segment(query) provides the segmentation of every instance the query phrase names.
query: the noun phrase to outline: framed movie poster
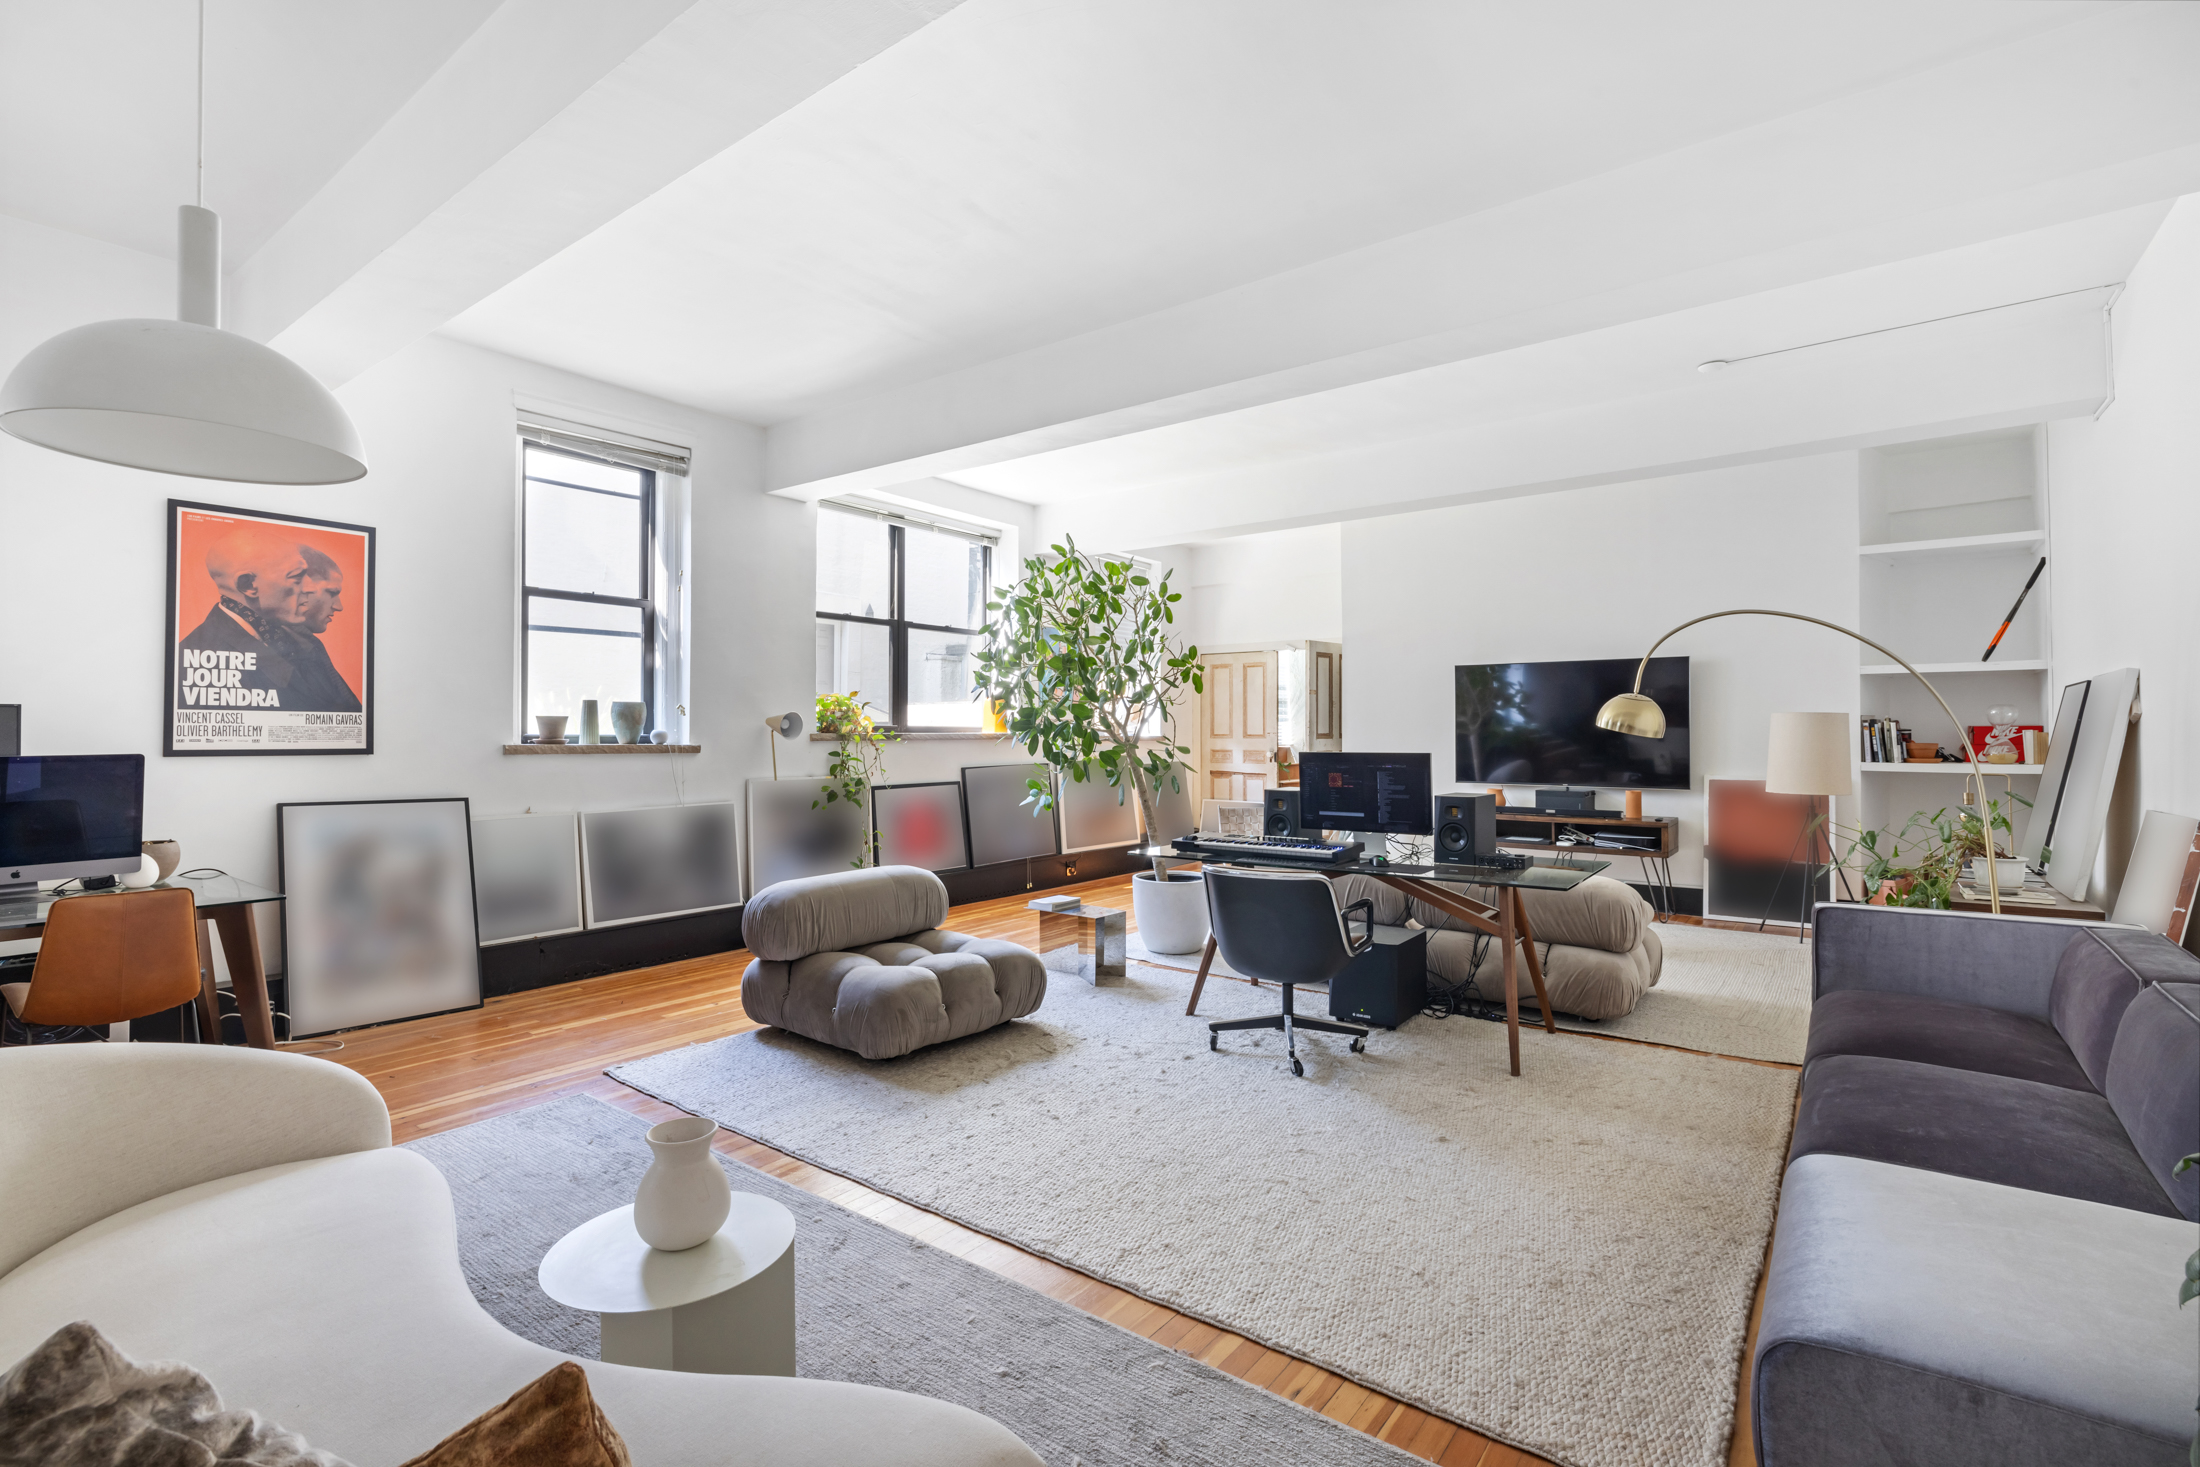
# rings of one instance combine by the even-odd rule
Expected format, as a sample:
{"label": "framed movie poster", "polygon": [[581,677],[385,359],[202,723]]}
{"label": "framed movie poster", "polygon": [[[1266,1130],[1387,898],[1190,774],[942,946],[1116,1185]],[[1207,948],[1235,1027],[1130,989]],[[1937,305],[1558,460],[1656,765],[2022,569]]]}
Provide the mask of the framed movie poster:
{"label": "framed movie poster", "polygon": [[172,500],[169,504],[165,751],[169,755],[372,753],[373,719],[374,529],[319,520]]}

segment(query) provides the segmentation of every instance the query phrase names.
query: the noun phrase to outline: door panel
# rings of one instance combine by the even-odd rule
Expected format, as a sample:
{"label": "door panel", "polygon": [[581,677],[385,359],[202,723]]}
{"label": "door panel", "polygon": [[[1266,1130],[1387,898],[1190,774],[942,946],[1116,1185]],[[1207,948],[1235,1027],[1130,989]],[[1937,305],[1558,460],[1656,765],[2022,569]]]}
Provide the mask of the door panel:
{"label": "door panel", "polygon": [[1308,668],[1306,749],[1321,752],[1340,752],[1343,747],[1342,712],[1342,646],[1336,643],[1308,641]]}
{"label": "door panel", "polygon": [[1268,651],[1205,655],[1206,691],[1203,699],[1206,740],[1208,799],[1257,800],[1273,781],[1273,757],[1277,742],[1274,702],[1277,683],[1277,653]]}

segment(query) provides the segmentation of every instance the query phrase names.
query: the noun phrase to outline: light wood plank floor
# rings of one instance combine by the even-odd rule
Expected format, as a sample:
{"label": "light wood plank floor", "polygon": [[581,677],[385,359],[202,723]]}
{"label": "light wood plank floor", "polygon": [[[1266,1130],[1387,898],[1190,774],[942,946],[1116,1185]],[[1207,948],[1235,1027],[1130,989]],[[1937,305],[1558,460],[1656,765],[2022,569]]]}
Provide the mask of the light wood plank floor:
{"label": "light wood plank floor", "polygon": [[[552,987],[490,1001],[483,1009],[349,1033],[330,1059],[358,1071],[377,1086],[390,1108],[397,1141],[403,1142],[564,1095],[591,1094],[652,1121],[679,1115],[677,1110],[605,1076],[607,1066],[754,1028],[739,1002],[739,977],[750,956],[738,951]],[[1444,1467],[1517,1467],[1544,1461],[1299,1360],[1007,1244],[729,1131],[716,1144],[724,1154],[1331,1417]],[[949,924],[957,930],[1035,944],[1038,920],[1020,895],[956,908]],[[1117,877],[1068,888],[1102,904],[1130,907],[1129,878]],[[1749,1442],[1746,1368],[1729,1467],[1755,1467]],[[1531,1042],[1626,1042],[1618,1038],[1564,1033]],[[1763,1295],[1762,1281],[1749,1330],[1752,1347]]]}

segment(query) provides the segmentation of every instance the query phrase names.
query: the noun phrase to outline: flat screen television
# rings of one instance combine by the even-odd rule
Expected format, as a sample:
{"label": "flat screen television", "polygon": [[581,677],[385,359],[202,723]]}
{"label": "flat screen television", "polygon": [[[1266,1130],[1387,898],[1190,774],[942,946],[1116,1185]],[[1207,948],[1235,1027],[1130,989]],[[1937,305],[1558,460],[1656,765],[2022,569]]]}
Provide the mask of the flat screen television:
{"label": "flat screen television", "polygon": [[1464,783],[1679,790],[1690,788],[1690,676],[1687,656],[1651,658],[1641,688],[1662,707],[1669,725],[1663,740],[1629,736],[1598,729],[1594,719],[1605,700],[1631,689],[1639,659],[1605,659],[1456,666],[1455,671],[1456,780]]}
{"label": "flat screen television", "polygon": [[1306,752],[1300,758],[1301,824],[1318,829],[1405,835],[1432,834],[1431,756],[1425,753],[1340,753]]}

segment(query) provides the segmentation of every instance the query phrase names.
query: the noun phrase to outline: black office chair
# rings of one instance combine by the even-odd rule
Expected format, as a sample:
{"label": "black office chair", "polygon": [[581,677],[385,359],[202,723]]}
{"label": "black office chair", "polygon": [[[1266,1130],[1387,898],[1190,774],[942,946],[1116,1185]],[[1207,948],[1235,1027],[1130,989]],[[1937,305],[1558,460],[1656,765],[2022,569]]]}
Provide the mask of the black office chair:
{"label": "black office chair", "polygon": [[[1373,942],[1373,906],[1365,899],[1339,910],[1332,881],[1316,872],[1234,870],[1210,864],[1204,872],[1212,933],[1218,950],[1230,966],[1249,977],[1276,982],[1282,989],[1282,1009],[1278,1015],[1210,1022],[1210,1048],[1219,1050],[1218,1035],[1225,1030],[1280,1029],[1285,1035],[1293,1073],[1303,1076],[1304,1069],[1295,1052],[1295,1028],[1352,1036],[1351,1051],[1362,1052],[1368,1028],[1295,1015],[1293,985],[1329,982]],[[1348,934],[1346,917],[1359,912],[1366,929],[1356,941]]]}

